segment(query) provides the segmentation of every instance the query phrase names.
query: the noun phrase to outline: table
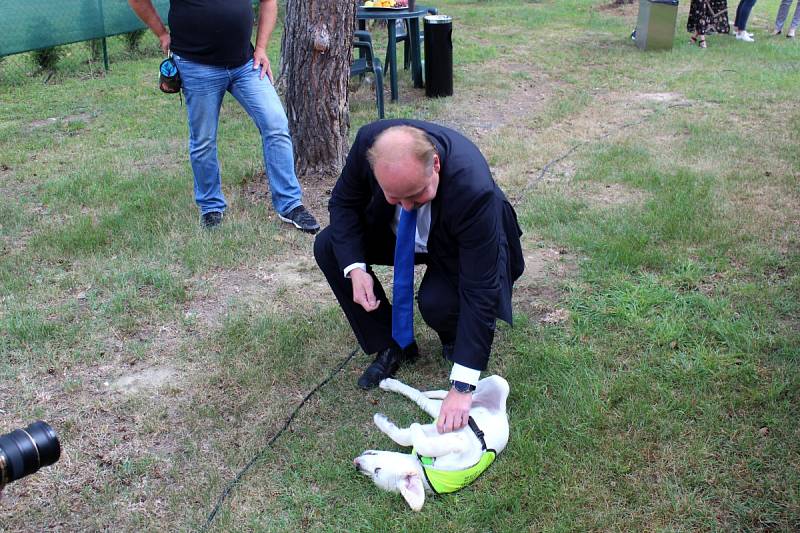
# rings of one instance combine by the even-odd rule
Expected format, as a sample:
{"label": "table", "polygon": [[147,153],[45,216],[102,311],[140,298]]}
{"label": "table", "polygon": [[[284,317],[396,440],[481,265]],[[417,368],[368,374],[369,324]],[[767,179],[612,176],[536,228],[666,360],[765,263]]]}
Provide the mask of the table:
{"label": "table", "polygon": [[357,7],[357,17],[359,24],[363,26],[366,20],[386,20],[388,28],[388,41],[387,48],[389,59],[388,66],[391,90],[391,100],[396,103],[398,99],[396,45],[396,30],[395,21],[409,19],[409,41],[411,56],[412,79],[415,88],[423,88],[421,54],[419,43],[419,18],[428,14],[430,7],[417,5],[413,10],[405,9],[366,9],[362,6]]}

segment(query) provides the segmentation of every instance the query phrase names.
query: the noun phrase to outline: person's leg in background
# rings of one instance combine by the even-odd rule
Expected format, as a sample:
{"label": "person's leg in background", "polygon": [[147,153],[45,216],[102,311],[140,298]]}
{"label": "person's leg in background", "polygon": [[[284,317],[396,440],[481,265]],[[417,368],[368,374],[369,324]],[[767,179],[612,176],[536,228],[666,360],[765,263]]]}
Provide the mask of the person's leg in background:
{"label": "person's leg in background", "polygon": [[800,0],[797,0],[796,6],[794,14],[791,22],[790,27],[787,33],[787,38],[795,38],[797,29],[800,25]]}
{"label": "person's leg in background", "polygon": [[227,206],[221,187],[221,177],[217,151],[217,131],[221,104],[229,82],[226,69],[193,62],[173,55],[181,77],[186,104],[189,127],[189,155],[194,177],[194,186],[195,200],[201,212],[201,224],[207,227],[218,225]]}
{"label": "person's leg in background", "polygon": [[[781,34],[790,8],[791,6],[792,0],[782,0],[778,10],[776,17],[773,33],[773,35],[777,35]],[[800,9],[800,2],[798,2],[798,9]]]}
{"label": "person's leg in background", "polygon": [[752,35],[746,31],[747,22],[749,18],[752,8],[755,4],[757,0],[741,0],[737,7],[736,16],[734,24],[736,31],[736,39],[748,42],[754,42]]}
{"label": "person's leg in background", "polygon": [[309,232],[316,232],[319,228],[319,223],[304,209],[302,201],[302,191],[295,172],[292,141],[289,133],[288,120],[279,97],[268,77],[260,78],[260,69],[254,69],[251,60],[244,65],[230,71],[233,79],[231,92],[254,121],[261,135],[264,161],[274,208],[284,221],[291,222],[299,229]]}
{"label": "person's leg in background", "polygon": [[[792,4],[792,0],[782,0],[777,13],[773,35],[780,35],[783,30],[785,22]],[[800,24],[800,0],[797,1],[795,11],[787,35],[788,39],[794,37],[797,29]]]}

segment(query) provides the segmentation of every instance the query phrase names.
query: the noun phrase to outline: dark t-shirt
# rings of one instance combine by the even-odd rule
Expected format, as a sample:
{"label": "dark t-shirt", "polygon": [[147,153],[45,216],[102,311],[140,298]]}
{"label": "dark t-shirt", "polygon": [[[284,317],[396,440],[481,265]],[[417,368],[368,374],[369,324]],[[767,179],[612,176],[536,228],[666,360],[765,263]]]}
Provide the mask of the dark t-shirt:
{"label": "dark t-shirt", "polygon": [[203,64],[227,67],[239,67],[251,59],[254,50],[251,43],[254,15],[251,0],[170,0],[170,8],[168,18],[171,36],[171,50],[182,57]]}

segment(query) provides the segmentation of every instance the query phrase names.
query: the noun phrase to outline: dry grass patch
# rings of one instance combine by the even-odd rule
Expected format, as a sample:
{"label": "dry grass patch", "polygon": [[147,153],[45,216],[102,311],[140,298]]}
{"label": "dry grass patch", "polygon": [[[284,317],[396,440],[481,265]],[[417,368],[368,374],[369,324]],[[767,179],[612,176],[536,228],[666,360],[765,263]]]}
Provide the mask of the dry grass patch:
{"label": "dry grass patch", "polygon": [[437,121],[460,131],[481,145],[486,142],[487,137],[507,127],[530,128],[531,118],[541,113],[555,95],[561,82],[553,79],[544,72],[529,64],[496,61],[465,67],[465,76],[483,80],[505,79],[503,86],[479,89],[475,92],[458,91],[447,101],[438,114]]}
{"label": "dry grass patch", "polygon": [[533,237],[523,237],[523,247],[525,258],[525,271],[514,287],[514,305],[516,310],[535,319],[546,319],[551,323],[558,323],[564,321],[563,312],[558,307],[564,296],[562,286],[577,275],[578,269],[578,258],[563,247],[551,246],[535,241]]}
{"label": "dry grass patch", "polygon": [[742,232],[748,235],[756,236],[770,246],[775,246],[780,253],[786,254],[793,250],[797,251],[799,244],[798,237],[800,233],[800,211],[797,207],[800,203],[800,194],[796,191],[779,185],[748,183],[744,183],[734,191],[730,193],[729,210],[737,219]]}
{"label": "dry grass patch", "polygon": [[333,303],[333,295],[324,277],[312,257],[298,255],[271,259],[258,265],[234,270],[215,270],[202,275],[195,283],[194,296],[187,306],[185,313],[186,319],[197,324],[201,329],[212,328],[222,322],[231,311],[249,309],[259,312],[286,312],[312,309]]}

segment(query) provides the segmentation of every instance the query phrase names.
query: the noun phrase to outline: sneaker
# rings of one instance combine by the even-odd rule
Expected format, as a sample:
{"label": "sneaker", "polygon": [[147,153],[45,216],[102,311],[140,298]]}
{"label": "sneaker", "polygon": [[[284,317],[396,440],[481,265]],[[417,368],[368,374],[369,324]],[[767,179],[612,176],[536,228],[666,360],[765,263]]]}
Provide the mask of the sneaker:
{"label": "sneaker", "polygon": [[397,370],[403,362],[413,362],[418,357],[418,348],[415,342],[404,349],[401,349],[395,344],[379,352],[371,365],[363,372],[362,376],[358,379],[357,384],[361,389],[368,390],[377,386],[382,380],[392,376]]}
{"label": "sneaker", "polygon": [[796,34],[796,28],[790,28],[787,33],[786,37],[789,38],[795,38]]}
{"label": "sneaker", "polygon": [[298,229],[304,232],[315,234],[320,229],[320,225],[313,216],[302,205],[296,207],[284,215],[280,214],[277,216],[284,222],[291,223]]}
{"label": "sneaker", "polygon": [[208,229],[215,227],[221,224],[224,217],[224,213],[217,211],[211,211],[201,215],[200,223],[203,228]]}
{"label": "sneaker", "polygon": [[736,33],[736,40],[739,40],[747,42],[754,42],[754,41],[753,37],[747,34],[747,32]]}

